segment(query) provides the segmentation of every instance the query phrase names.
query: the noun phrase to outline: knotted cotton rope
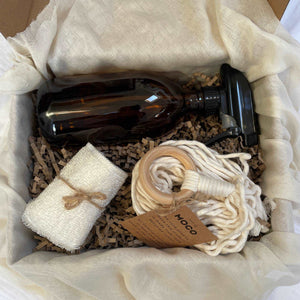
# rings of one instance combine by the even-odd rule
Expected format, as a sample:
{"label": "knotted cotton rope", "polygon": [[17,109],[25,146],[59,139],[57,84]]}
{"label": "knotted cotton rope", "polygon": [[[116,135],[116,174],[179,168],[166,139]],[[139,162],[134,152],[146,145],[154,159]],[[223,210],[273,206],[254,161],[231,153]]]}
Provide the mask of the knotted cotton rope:
{"label": "knotted cotton rope", "polygon": [[[247,240],[248,235],[255,236],[268,231],[267,215],[261,200],[261,189],[248,178],[249,167],[247,162],[252,156],[246,153],[237,153],[221,155],[197,141],[169,141],[162,144],[157,148],[164,146],[171,146],[183,150],[192,160],[197,170],[186,170],[179,160],[170,156],[159,157],[152,162],[149,170],[140,170],[141,161],[138,162],[133,171],[132,182],[132,198],[134,211],[139,215],[152,210],[170,209],[178,207],[182,203],[188,206],[218,239],[209,243],[194,245],[195,247],[212,256],[229,253],[238,252],[242,250]],[[150,172],[150,177],[156,189],[164,193],[171,194],[173,187],[181,185],[181,190],[192,190],[192,196],[184,201],[172,203],[168,207],[152,197],[146,192],[140,178],[141,172]],[[236,163],[231,159],[239,159],[242,168]]]}

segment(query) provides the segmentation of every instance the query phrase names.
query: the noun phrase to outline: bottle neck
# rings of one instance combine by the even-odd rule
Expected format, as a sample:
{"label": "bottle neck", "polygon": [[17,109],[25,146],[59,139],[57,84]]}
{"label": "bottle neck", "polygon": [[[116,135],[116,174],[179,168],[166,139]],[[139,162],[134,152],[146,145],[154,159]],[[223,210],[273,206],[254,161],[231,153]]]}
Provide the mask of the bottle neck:
{"label": "bottle neck", "polygon": [[188,112],[198,112],[201,114],[203,113],[204,115],[204,101],[202,95],[202,93],[197,91],[198,92],[192,93],[186,93],[184,96],[185,102],[185,106]]}
{"label": "bottle neck", "polygon": [[225,102],[226,104],[226,95],[224,90],[220,88],[216,87],[203,87],[201,90],[194,93],[189,94],[185,94],[185,104],[188,111],[197,112],[202,115],[210,115],[219,113],[221,104]]}

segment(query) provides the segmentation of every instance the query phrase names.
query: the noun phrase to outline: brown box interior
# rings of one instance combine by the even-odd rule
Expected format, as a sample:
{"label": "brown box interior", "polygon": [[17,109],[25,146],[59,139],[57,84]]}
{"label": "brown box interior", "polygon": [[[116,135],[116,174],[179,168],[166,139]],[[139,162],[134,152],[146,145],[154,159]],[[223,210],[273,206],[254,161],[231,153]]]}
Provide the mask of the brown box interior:
{"label": "brown box interior", "polygon": [[280,20],[282,17],[287,6],[289,2],[289,0],[268,0],[269,3],[278,19]]}
{"label": "brown box interior", "polygon": [[31,23],[47,4],[48,4],[49,0],[0,0],[0,32],[6,37],[10,36],[14,36],[16,33],[21,32]]}

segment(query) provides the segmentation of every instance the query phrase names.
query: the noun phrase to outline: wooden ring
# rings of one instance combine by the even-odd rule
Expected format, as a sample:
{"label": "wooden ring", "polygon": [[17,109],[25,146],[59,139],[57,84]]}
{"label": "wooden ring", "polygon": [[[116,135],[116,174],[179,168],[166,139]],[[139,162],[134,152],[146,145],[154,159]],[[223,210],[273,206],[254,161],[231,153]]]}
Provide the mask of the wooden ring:
{"label": "wooden ring", "polygon": [[151,179],[150,172],[150,167],[154,160],[161,157],[171,156],[179,160],[183,165],[186,170],[191,170],[196,171],[196,167],[192,159],[187,155],[185,151],[173,146],[160,146],[151,150],[146,154],[143,157],[140,162],[139,171],[139,176],[142,187],[149,196],[154,199],[158,201],[163,205],[170,205],[175,202],[180,201],[186,200],[191,197],[194,193],[192,191],[184,189],[179,192],[170,194],[164,193],[157,189],[153,183]]}

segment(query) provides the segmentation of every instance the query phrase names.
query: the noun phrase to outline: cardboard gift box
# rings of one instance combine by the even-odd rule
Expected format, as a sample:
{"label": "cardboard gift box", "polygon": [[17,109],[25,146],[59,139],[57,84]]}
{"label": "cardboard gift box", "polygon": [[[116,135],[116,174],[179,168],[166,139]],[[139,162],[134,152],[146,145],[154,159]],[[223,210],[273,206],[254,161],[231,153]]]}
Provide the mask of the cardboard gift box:
{"label": "cardboard gift box", "polygon": [[[299,203],[300,195],[299,156],[299,89],[296,82],[300,75],[299,47],[280,26],[267,2],[256,0],[252,2],[228,1],[160,1],[142,2],[135,0],[125,1],[90,1],[70,0],[61,2],[52,0],[27,30],[13,38],[0,41],[1,49],[8,49],[6,55],[14,64],[0,79],[1,104],[1,120],[2,124],[0,152],[1,161],[0,172],[1,216],[3,270],[10,270],[9,276],[18,286],[35,296],[64,299],[215,299],[220,296],[224,299],[265,298],[278,286],[296,284],[300,277],[300,239],[293,229],[292,202]],[[109,66],[116,66],[124,68],[149,68],[155,70],[191,72],[200,69],[210,74],[216,72],[222,62],[229,62],[236,68],[246,73],[252,85],[261,128],[260,141],[267,167],[263,177],[262,187],[264,194],[276,200],[277,207],[272,216],[272,232],[266,235],[258,242],[248,242],[242,252],[224,256],[210,257],[196,250],[179,248],[159,250],[145,247],[137,249],[92,250],[81,254],[68,256],[64,254],[45,252],[32,252],[35,243],[32,237],[33,233],[26,229],[20,219],[29,198],[27,190],[30,176],[27,165],[30,154],[28,142],[33,112],[29,92],[52,75],[49,69],[58,76],[91,72]],[[24,29],[48,1],[0,1],[2,18],[0,24],[4,33],[9,37]],[[281,12],[274,9],[278,17],[284,8],[281,2]]]}

